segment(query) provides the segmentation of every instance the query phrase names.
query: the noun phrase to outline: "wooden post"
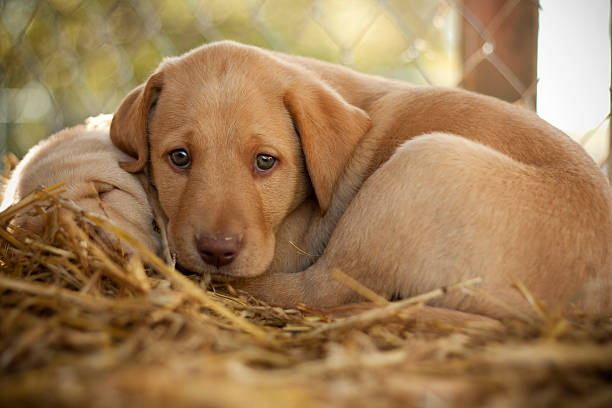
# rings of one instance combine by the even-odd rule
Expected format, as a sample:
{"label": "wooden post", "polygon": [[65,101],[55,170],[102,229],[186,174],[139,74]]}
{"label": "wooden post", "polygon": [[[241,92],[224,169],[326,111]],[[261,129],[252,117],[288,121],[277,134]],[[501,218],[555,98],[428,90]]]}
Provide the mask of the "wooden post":
{"label": "wooden post", "polygon": [[531,109],[535,109],[535,87],[537,80],[538,2],[533,0],[463,0],[462,52],[464,64],[464,78],[461,84],[464,88],[497,97],[512,102],[519,101]]}
{"label": "wooden post", "polygon": [[[607,164],[608,168],[607,169],[609,181],[612,181],[612,121],[612,117],[609,116],[608,119],[609,141],[608,154]],[[610,112],[612,112],[612,55],[611,58],[611,77],[609,86],[610,100]],[[612,0],[610,2],[610,42],[612,45]]]}

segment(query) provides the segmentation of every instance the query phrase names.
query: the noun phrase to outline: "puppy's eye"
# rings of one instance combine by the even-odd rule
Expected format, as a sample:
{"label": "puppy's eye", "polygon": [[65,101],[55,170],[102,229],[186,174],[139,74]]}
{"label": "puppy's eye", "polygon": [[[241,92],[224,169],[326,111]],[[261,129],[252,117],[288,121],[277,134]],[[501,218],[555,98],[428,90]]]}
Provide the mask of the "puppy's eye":
{"label": "puppy's eye", "polygon": [[189,155],[186,150],[182,149],[177,149],[170,152],[169,157],[172,164],[178,168],[183,169],[188,168],[191,162]]}
{"label": "puppy's eye", "polygon": [[258,171],[267,171],[274,167],[276,163],[277,159],[274,157],[270,155],[264,154],[258,154],[255,161],[255,165]]}

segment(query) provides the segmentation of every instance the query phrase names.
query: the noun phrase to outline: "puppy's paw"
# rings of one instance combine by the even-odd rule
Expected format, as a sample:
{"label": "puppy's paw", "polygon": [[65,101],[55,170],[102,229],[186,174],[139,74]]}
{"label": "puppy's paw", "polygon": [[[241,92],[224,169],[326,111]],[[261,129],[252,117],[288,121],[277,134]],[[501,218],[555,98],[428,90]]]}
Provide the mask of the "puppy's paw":
{"label": "puppy's paw", "polygon": [[257,277],[243,278],[238,278],[230,282],[231,286],[236,289],[246,292],[256,298],[272,305],[289,308],[295,307],[296,303],[306,301],[302,284],[302,278],[303,272],[299,273],[266,273]]}

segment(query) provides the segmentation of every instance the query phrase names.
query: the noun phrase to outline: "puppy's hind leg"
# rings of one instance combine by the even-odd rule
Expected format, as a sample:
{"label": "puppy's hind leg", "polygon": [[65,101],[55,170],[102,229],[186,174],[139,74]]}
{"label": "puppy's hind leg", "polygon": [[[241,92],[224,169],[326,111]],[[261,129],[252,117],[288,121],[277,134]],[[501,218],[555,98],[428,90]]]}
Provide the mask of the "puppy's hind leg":
{"label": "puppy's hind leg", "polygon": [[[562,282],[577,283],[569,271],[583,261],[575,241],[578,228],[568,223],[572,208],[558,198],[558,186],[543,181],[540,170],[520,163],[486,146],[455,135],[437,133],[420,136],[404,143],[385,164],[367,179],[334,230],[324,254],[316,263],[303,272],[292,274],[276,274],[266,281],[270,302],[288,305],[300,301],[315,307],[331,307],[350,302],[362,300],[354,291],[332,277],[331,268],[338,268],[375,292],[387,298],[397,295],[408,297],[475,277],[482,277],[483,283],[479,289],[521,313],[533,314],[533,309],[512,286],[513,279],[517,279],[535,291],[536,296],[555,300],[567,295],[567,286]],[[437,300],[434,305],[497,317],[508,316],[508,311],[483,298],[476,298],[457,292]],[[267,291],[262,286],[256,293]]]}
{"label": "puppy's hind leg", "polygon": [[[479,144],[457,136],[445,134],[429,134],[405,142],[384,165],[368,178],[338,224],[322,257],[302,274],[305,303],[323,307],[359,300],[358,295],[330,276],[331,268],[338,268],[382,296],[390,298],[396,295],[407,297],[481,275],[486,262],[492,270],[504,259],[502,229],[508,215],[501,209],[495,186],[512,178],[522,179],[529,177],[528,171],[507,157]],[[471,310],[462,297],[449,306]],[[490,178],[496,179],[492,186]]]}

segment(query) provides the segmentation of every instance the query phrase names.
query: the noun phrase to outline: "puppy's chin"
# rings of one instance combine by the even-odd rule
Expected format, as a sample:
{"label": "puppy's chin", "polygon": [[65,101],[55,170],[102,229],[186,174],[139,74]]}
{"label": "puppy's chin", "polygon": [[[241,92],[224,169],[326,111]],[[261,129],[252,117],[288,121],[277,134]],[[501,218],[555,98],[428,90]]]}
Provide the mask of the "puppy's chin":
{"label": "puppy's chin", "polygon": [[214,282],[221,283],[229,283],[237,281],[243,279],[240,277],[222,274],[212,274],[211,277]]}
{"label": "puppy's chin", "polygon": [[[248,262],[243,262],[239,259],[228,265],[217,267],[207,264],[202,261],[201,260],[194,265],[184,264],[186,269],[194,273],[203,274],[210,274],[214,280],[228,279],[232,280],[237,279],[254,277],[262,275],[268,268],[273,257],[270,258],[262,261]],[[179,260],[180,263],[180,254],[178,254]]]}

